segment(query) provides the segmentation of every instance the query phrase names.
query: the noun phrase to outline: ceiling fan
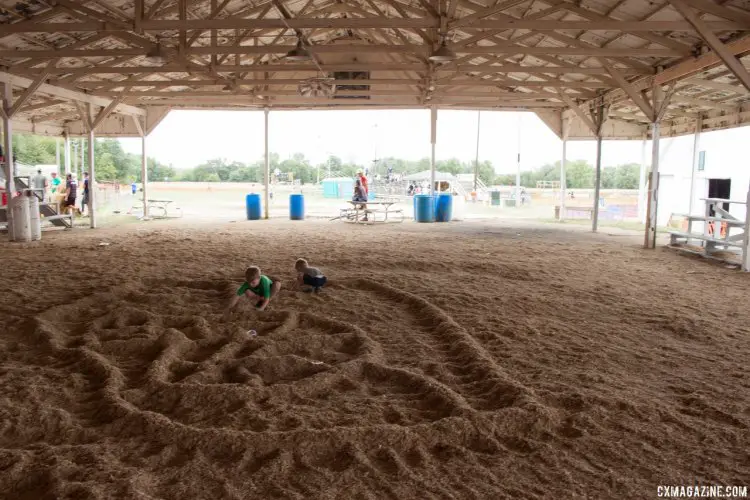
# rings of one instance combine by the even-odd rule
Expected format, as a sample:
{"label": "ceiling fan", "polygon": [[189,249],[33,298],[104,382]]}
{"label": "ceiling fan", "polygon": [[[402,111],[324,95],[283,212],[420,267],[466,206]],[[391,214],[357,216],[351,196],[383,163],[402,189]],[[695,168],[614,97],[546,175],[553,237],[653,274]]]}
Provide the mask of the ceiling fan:
{"label": "ceiling fan", "polygon": [[317,77],[319,78],[311,78],[301,81],[298,86],[298,93],[305,97],[332,97],[336,91],[335,78]]}

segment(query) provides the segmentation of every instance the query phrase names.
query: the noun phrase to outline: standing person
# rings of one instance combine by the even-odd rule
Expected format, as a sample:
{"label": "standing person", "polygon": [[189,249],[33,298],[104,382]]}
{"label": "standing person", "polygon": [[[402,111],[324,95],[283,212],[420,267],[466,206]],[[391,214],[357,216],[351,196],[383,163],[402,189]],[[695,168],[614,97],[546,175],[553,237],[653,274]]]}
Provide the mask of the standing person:
{"label": "standing person", "polygon": [[38,168],[37,173],[31,180],[31,185],[30,187],[34,190],[35,194],[39,195],[41,200],[45,202],[46,196],[46,191],[48,184],[47,178],[42,174],[42,170]]}
{"label": "standing person", "polygon": [[[83,216],[86,212],[86,208],[89,204],[89,187],[90,185],[89,180],[89,176],[88,172],[84,172],[83,191],[82,198],[82,202],[81,211]],[[90,212],[90,206],[89,208],[89,214]]]}
{"label": "standing person", "polygon": [[61,184],[61,180],[58,176],[56,172],[52,172],[51,175],[51,188],[50,190],[52,195],[56,194]]}
{"label": "standing person", "polygon": [[133,181],[131,185],[131,191],[133,196],[135,196],[137,190],[137,186],[135,181]]}
{"label": "standing person", "polygon": [[66,183],[65,200],[63,204],[63,211],[71,210],[75,208],[75,204],[77,196],[77,183],[72,174],[68,173],[66,177]]}

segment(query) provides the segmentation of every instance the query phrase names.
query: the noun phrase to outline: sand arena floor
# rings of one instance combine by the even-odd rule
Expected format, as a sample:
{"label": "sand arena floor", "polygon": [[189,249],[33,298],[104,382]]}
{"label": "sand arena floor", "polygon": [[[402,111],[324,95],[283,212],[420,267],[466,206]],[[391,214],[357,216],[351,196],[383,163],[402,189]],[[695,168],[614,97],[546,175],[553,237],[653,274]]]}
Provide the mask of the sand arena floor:
{"label": "sand arena floor", "polygon": [[[658,484],[750,485],[750,276],[662,249],[646,253],[638,247],[641,238],[491,223],[357,227],[321,221],[278,221],[190,227],[184,219],[98,230],[46,233],[42,242],[23,248],[1,242],[0,361],[0,497],[12,499],[209,499],[302,498],[341,499],[655,498]],[[294,258],[304,256],[330,274],[330,286],[319,296],[290,291],[288,283],[266,312],[257,313],[248,304],[224,322],[220,306],[239,284],[245,266],[257,262],[265,272],[291,281]]]}

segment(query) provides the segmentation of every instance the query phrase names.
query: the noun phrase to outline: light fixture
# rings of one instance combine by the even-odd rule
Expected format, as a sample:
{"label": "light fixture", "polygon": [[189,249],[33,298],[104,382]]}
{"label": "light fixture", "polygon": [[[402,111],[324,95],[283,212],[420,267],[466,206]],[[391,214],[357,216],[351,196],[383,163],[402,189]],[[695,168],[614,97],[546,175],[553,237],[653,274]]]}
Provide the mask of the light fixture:
{"label": "light fixture", "polygon": [[158,40],[155,45],[145,56],[147,61],[154,63],[163,64],[167,62],[168,60],[162,49],[161,43]]}
{"label": "light fixture", "polygon": [[434,62],[449,62],[454,60],[457,58],[456,54],[447,47],[446,44],[445,38],[443,38],[440,47],[431,54],[428,59]]}
{"label": "light fixture", "polygon": [[285,57],[287,60],[294,61],[307,61],[311,59],[311,56],[307,49],[303,46],[301,38],[298,38],[296,47],[288,52]]}

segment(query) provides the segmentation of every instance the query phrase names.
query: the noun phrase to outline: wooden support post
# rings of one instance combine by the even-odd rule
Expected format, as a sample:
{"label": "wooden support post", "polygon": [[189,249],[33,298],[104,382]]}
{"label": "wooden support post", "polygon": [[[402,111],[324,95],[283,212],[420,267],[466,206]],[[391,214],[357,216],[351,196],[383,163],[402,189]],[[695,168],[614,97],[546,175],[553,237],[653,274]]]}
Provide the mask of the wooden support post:
{"label": "wooden support post", "polygon": [[477,111],[477,126],[476,139],[475,162],[474,175],[473,186],[474,192],[477,192],[478,186],[479,155],[480,135],[481,111]]}
{"label": "wooden support post", "polygon": [[601,181],[601,163],[602,141],[601,131],[603,124],[607,117],[608,111],[605,111],[605,106],[604,102],[597,102],[595,108],[590,109],[595,127],[596,145],[596,162],[595,183],[594,204],[592,214],[592,231],[596,232],[598,228]]}
{"label": "wooden support post", "polygon": [[269,145],[269,108],[264,108],[264,129],[265,133],[264,146],[264,185],[265,189],[264,200],[264,218],[269,220],[269,199],[270,201],[269,192],[270,170]]}
{"label": "wooden support post", "polygon": [[142,155],[142,163],[141,167],[142,185],[143,213],[143,219],[149,219],[148,194],[148,176],[147,153],[146,136],[144,133],[141,137]]}
{"label": "wooden support post", "polygon": [[741,267],[743,271],[750,272],[750,189],[749,187],[746,199],[746,208],[743,245],[741,255]]}
{"label": "wooden support post", "polygon": [[564,216],[566,197],[567,192],[566,177],[567,146],[567,141],[570,129],[570,119],[563,118],[561,123],[562,127],[562,152],[561,161],[560,184],[560,210],[558,220],[564,220]]}
{"label": "wooden support post", "polygon": [[89,166],[89,205],[90,227],[95,230],[97,226],[96,219],[96,215],[97,211],[96,206],[96,182],[95,167],[94,154],[95,140],[94,129],[90,128],[88,136],[89,144],[88,154]]}
{"label": "wooden support post", "polygon": [[641,148],[641,163],[639,175],[638,194],[638,215],[640,223],[645,223],[647,211],[645,208],[646,202],[646,156],[647,136],[644,132]]}
{"label": "wooden support post", "polygon": [[13,241],[12,231],[10,230],[12,223],[12,212],[10,208],[11,201],[16,190],[15,185],[16,170],[13,158],[12,133],[12,123],[8,112],[12,105],[12,88],[10,82],[2,85],[2,98],[0,105],[4,111],[2,118],[3,122],[3,130],[4,134],[3,139],[3,147],[5,158],[5,169],[6,183],[7,203],[6,213],[8,224],[8,235],[10,240]]}
{"label": "wooden support post", "polygon": [[694,135],[693,151],[689,199],[689,206],[688,215],[692,215],[694,200],[694,188],[696,172],[698,168],[699,158],[700,138],[702,127],[703,117],[700,113],[696,121],[696,129]]}
{"label": "wooden support post", "polygon": [[[648,174],[647,187],[647,191],[648,195],[646,207],[646,213],[650,215],[651,209],[651,197],[650,195],[653,184],[652,181],[653,177],[653,173]],[[650,217],[647,217],[646,220],[644,238],[644,248],[649,248],[650,226]]]}
{"label": "wooden support post", "polygon": [[565,134],[563,135],[562,146],[561,166],[560,177],[560,210],[558,220],[562,221],[564,219],[566,196],[566,167],[567,145],[567,138]]}
{"label": "wooden support post", "polygon": [[61,180],[64,180],[66,175],[71,172],[71,146],[69,134],[66,129],[64,136],[64,174]]}
{"label": "wooden support post", "polygon": [[601,163],[602,141],[602,137],[599,133],[596,138],[596,159],[595,182],[594,203],[592,215],[592,231],[596,233],[598,229],[599,209],[599,204],[601,181]]}
{"label": "wooden support post", "polygon": [[430,165],[431,169],[430,182],[430,194],[433,195],[435,194],[435,183],[436,169],[435,160],[436,138],[437,116],[437,106],[432,106],[430,111],[431,121],[431,161]]}
{"label": "wooden support post", "polygon": [[518,117],[517,136],[517,160],[516,179],[515,202],[515,207],[518,208],[520,207],[522,202],[521,191],[521,139],[522,123],[523,115],[519,113]]}
{"label": "wooden support post", "polygon": [[646,229],[646,248],[652,249],[656,246],[657,228],[658,197],[659,187],[659,154],[660,126],[659,122],[652,123],[652,150],[651,177],[649,193],[648,214],[648,221]]}

